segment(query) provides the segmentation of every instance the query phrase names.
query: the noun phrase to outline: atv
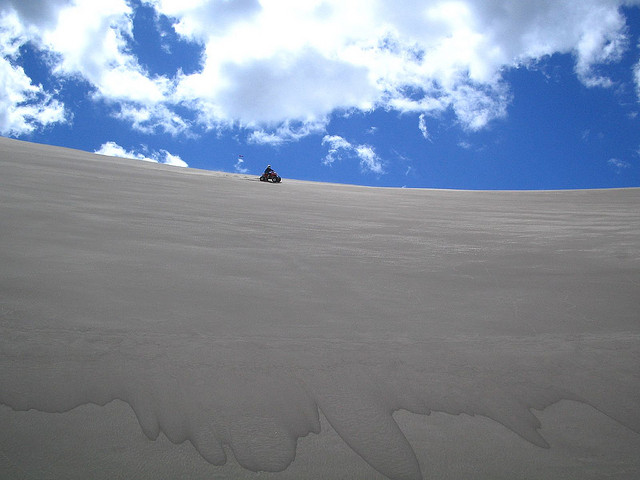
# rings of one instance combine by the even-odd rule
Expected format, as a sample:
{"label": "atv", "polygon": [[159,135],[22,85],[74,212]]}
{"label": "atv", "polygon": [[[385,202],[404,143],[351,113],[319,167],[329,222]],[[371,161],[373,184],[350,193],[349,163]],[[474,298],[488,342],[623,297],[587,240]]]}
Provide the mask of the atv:
{"label": "atv", "polygon": [[281,182],[281,177],[274,171],[270,171],[272,172],[262,174],[259,180],[262,181],[266,182],[270,181],[274,183],[278,183]]}

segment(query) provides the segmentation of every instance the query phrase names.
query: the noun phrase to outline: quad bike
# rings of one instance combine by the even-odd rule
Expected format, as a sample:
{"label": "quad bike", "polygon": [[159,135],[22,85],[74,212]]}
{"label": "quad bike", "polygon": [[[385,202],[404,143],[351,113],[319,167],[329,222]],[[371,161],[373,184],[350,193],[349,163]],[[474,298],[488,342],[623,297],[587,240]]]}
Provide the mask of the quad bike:
{"label": "quad bike", "polygon": [[262,181],[266,182],[270,181],[274,183],[278,183],[281,182],[281,177],[274,171],[271,172],[262,174],[261,178],[260,176],[260,181]]}

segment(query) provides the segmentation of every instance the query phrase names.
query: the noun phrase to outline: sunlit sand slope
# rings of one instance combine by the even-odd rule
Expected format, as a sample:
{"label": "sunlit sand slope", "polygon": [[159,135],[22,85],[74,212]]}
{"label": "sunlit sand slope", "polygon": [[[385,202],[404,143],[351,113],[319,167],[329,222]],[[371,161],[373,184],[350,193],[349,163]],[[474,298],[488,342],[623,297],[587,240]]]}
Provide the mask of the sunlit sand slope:
{"label": "sunlit sand slope", "polygon": [[265,185],[255,177],[194,170],[106,157],[0,138],[0,478],[394,478],[637,478],[640,474],[640,211],[640,189],[548,192],[480,192],[382,189],[293,181]]}

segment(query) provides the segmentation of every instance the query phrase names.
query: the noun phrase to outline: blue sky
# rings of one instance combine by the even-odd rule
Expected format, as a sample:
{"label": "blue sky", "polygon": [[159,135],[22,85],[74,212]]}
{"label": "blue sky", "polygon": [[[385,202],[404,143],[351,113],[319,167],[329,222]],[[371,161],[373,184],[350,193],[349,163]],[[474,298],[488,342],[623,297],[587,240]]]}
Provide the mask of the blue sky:
{"label": "blue sky", "polygon": [[259,174],[269,162],[285,178],[380,186],[479,189],[542,189],[640,187],[640,1],[605,0],[514,2],[510,0],[400,0],[393,2],[375,0],[153,0],[0,0],[0,134],[25,140],[202,169]]}

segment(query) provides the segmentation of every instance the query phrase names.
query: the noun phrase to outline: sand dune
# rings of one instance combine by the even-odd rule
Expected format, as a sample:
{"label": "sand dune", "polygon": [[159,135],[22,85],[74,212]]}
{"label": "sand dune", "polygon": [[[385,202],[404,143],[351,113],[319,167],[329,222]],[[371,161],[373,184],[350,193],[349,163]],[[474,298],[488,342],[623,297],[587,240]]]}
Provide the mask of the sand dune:
{"label": "sand dune", "polygon": [[175,168],[0,138],[0,478],[377,478],[580,479],[640,477],[640,205],[640,189],[545,192],[483,192],[381,189],[288,180],[276,185],[257,182],[257,177]]}

